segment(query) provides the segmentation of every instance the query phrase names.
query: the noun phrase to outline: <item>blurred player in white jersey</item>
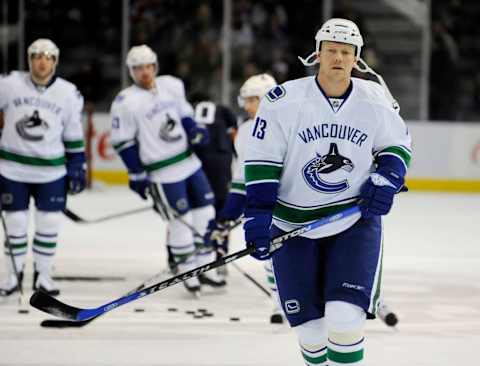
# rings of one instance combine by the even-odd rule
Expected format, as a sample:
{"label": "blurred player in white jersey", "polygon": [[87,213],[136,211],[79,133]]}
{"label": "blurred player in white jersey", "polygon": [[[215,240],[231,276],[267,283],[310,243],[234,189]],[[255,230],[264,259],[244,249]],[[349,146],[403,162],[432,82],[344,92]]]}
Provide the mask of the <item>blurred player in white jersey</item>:
{"label": "blurred player in white jersey", "polygon": [[[352,69],[363,63],[360,57],[363,40],[358,27],[349,20],[333,18],[327,21],[316,34],[316,50],[303,63],[307,65],[321,64],[317,75],[289,81],[272,89],[262,100],[246,144],[245,163],[246,203],[244,227],[246,243],[255,247],[254,257],[261,260],[272,259],[278,293],[285,315],[297,334],[305,365],[363,365],[365,319],[375,317],[379,306],[382,262],[382,215],[386,215],[392,207],[395,195],[402,189],[411,154],[411,139],[404,123],[384,89],[374,82],[351,77]],[[286,241],[280,250],[270,255],[270,238],[357,204],[361,212],[321,227]]]}
{"label": "blurred player in white jersey", "polygon": [[[229,230],[228,229],[232,222],[236,220],[243,215],[245,207],[245,186],[244,165],[246,145],[247,138],[251,131],[254,118],[259,106],[260,101],[276,84],[275,78],[267,74],[260,74],[253,76],[246,80],[240,89],[238,100],[240,105],[248,115],[249,119],[242,123],[239,128],[234,142],[237,155],[237,159],[233,178],[226,203],[223,207],[217,214],[216,221],[211,223],[206,240],[211,240],[217,248],[225,254],[228,250],[227,244]],[[270,318],[270,323],[283,323],[283,318],[276,299],[277,294],[277,290],[271,264],[271,261],[265,261],[265,269],[267,273],[267,279],[273,300],[274,306],[273,312]]]}
{"label": "blurred player in white jersey", "polygon": [[74,194],[81,192],[85,187],[85,167],[84,138],[81,119],[84,98],[73,84],[55,75],[56,68],[59,58],[59,49],[50,39],[38,39],[29,46],[28,51],[29,73],[21,72],[14,72],[0,81],[0,107],[2,111],[3,127],[0,143],[0,181],[1,203],[7,230],[7,238],[5,250],[8,269],[6,281],[0,290],[0,295],[7,296],[17,291],[22,284],[27,247],[28,212],[30,197],[34,199],[36,208],[35,217],[35,232],[33,240],[34,275],[33,289],[44,291],[52,295],[59,295],[59,290],[52,280],[51,273],[62,216],[62,211],[65,207],[67,193]]}
{"label": "blurred player in white jersey", "polygon": [[[201,163],[190,147],[208,142],[208,132],[197,125],[193,118],[193,109],[186,99],[183,82],[179,79],[168,75],[156,76],[158,66],[156,54],[146,45],[132,47],[127,56],[126,63],[135,84],[119,93],[111,107],[112,128],[111,133],[112,143],[128,170],[130,188],[146,200],[149,193],[154,200],[156,209],[168,223],[168,235],[167,242],[179,272],[184,272],[214,260],[215,254],[211,246],[204,245],[202,237],[195,237],[189,226],[193,226],[197,234],[204,235],[209,221],[214,219],[215,213],[213,205],[214,197],[207,179],[201,167]],[[220,288],[225,285],[225,281],[216,277],[215,273],[209,273],[184,281],[187,290],[195,294],[199,294],[201,283]]]}

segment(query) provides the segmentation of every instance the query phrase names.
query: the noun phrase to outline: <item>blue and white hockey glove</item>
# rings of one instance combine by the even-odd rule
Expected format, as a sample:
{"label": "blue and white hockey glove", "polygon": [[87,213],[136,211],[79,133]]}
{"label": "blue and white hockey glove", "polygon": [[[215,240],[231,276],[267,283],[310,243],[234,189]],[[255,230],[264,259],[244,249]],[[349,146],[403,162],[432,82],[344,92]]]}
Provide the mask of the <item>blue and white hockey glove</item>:
{"label": "blue and white hockey glove", "polygon": [[147,200],[147,195],[150,183],[147,176],[146,172],[142,172],[137,174],[129,173],[129,188],[138,194],[139,194],[142,199]]}
{"label": "blue and white hockey glove", "polygon": [[230,231],[231,221],[227,220],[211,220],[208,225],[206,233],[204,237],[204,242],[208,244],[208,245],[212,245],[215,250],[222,255],[225,255],[228,251],[228,238]]}
{"label": "blue and white hockey glove", "polygon": [[271,257],[270,250],[270,228],[272,221],[272,214],[270,211],[255,209],[245,211],[245,222],[244,226],[245,234],[245,240],[248,246],[255,246],[255,251],[250,255],[259,260],[267,260]]}
{"label": "blue and white hockey glove", "polygon": [[67,164],[67,187],[68,193],[73,195],[81,192],[85,189],[86,185],[86,172],[84,164]]}
{"label": "blue and white hockey glove", "polygon": [[208,144],[209,140],[209,136],[208,129],[198,126],[193,119],[189,117],[184,117],[181,121],[184,128],[187,134],[190,144],[194,146],[202,146]]}
{"label": "blue and white hockey glove", "polygon": [[392,207],[395,194],[401,191],[404,184],[404,177],[400,175],[392,170],[385,168],[379,168],[376,172],[372,173],[368,179],[361,188],[360,193],[360,206],[362,217],[369,218],[373,216],[386,215]]}

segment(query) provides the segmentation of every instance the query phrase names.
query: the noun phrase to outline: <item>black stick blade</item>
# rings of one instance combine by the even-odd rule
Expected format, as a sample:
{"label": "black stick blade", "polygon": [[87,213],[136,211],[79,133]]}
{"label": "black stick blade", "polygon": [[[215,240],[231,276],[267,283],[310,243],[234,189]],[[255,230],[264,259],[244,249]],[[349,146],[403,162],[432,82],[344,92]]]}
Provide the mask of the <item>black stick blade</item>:
{"label": "black stick blade", "polygon": [[47,313],[61,318],[73,320],[76,321],[77,315],[81,309],[68,305],[41,291],[37,291],[33,293],[30,299],[30,305],[38,309]]}
{"label": "black stick blade", "polygon": [[50,328],[79,328],[84,326],[88,324],[95,319],[96,319],[96,317],[91,319],[83,321],[72,321],[68,320],[50,319],[43,320],[40,324],[41,327]]}

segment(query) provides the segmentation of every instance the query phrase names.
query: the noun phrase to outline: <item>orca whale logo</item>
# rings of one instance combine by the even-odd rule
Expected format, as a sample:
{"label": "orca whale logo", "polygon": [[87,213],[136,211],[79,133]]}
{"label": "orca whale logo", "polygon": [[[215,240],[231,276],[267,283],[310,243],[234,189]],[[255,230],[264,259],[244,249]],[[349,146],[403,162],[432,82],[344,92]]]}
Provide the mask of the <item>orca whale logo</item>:
{"label": "orca whale logo", "polygon": [[35,110],[31,116],[26,116],[16,122],[15,126],[18,134],[24,139],[30,141],[39,141],[43,140],[45,131],[48,130],[49,126],[45,120],[41,119],[37,110]]}
{"label": "orca whale logo", "polygon": [[177,123],[177,121],[172,118],[169,114],[166,114],[167,119],[161,124],[159,135],[160,139],[161,139],[167,142],[173,142],[177,141],[182,138],[181,134],[173,135],[172,136],[172,131],[173,131]]}
{"label": "orca whale logo", "polygon": [[340,154],[337,146],[335,143],[331,143],[328,153],[322,156],[316,152],[316,157],[311,160],[303,167],[302,172],[305,180],[309,186],[318,191],[325,193],[337,193],[346,190],[349,186],[348,181],[345,179],[338,182],[327,182],[322,176],[332,173],[340,169],[350,172],[353,170],[354,166],[353,162],[348,158]]}

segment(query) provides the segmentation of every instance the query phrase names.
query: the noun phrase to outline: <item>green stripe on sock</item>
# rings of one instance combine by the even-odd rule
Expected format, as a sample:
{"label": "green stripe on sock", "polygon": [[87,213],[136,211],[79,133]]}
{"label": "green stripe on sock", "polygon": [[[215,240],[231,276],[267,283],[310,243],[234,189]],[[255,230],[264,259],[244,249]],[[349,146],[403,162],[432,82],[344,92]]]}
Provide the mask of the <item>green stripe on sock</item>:
{"label": "green stripe on sock", "polygon": [[55,248],[57,244],[56,242],[44,242],[37,239],[34,239],[33,244],[40,247],[47,248]]}
{"label": "green stripe on sock", "polygon": [[362,360],[364,355],[364,350],[363,349],[353,352],[347,353],[343,353],[335,351],[329,348],[327,351],[327,354],[328,360],[334,361],[334,362],[346,364],[358,362]]}
{"label": "green stripe on sock", "polygon": [[323,363],[327,361],[327,356],[328,355],[324,354],[320,356],[314,357],[308,355],[303,352],[302,351],[302,355],[304,359],[304,360],[312,364],[319,364]]}
{"label": "green stripe on sock", "polygon": [[[14,244],[10,243],[10,247],[14,250],[26,248],[27,246],[27,242],[23,243]],[[6,241],[5,243],[5,248],[9,249],[8,248],[8,245]]]}

